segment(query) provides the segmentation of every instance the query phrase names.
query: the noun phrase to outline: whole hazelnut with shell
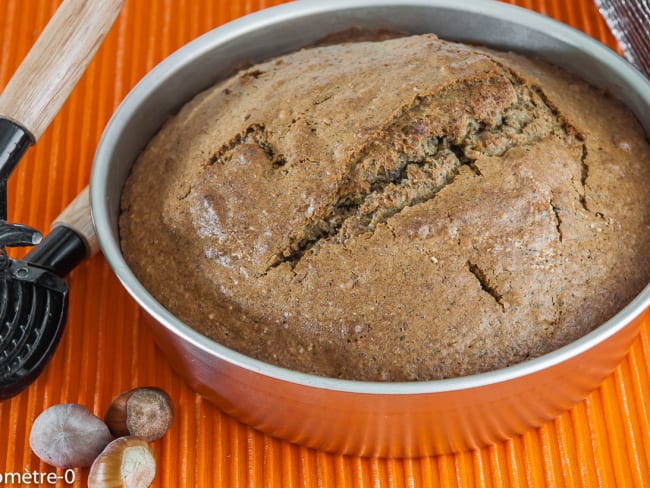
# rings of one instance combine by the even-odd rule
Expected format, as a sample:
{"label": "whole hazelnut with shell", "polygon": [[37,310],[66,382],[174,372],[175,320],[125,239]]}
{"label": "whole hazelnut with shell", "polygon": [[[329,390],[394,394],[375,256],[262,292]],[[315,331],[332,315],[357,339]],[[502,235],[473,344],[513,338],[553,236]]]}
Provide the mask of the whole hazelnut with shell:
{"label": "whole hazelnut with shell", "polygon": [[142,387],[127,391],[115,397],[105,413],[104,420],[113,435],[117,437],[128,436],[135,436],[150,442],[160,439],[166,433],[170,426],[173,418],[172,404],[168,394],[160,388],[152,387]]}
{"label": "whole hazelnut with shell", "polygon": [[152,450],[148,443],[142,439],[135,437],[121,437],[109,443],[92,464],[88,477],[88,488],[148,488],[155,478],[156,470],[156,461]]}
{"label": "whole hazelnut with shell", "polygon": [[50,465],[62,468],[81,467],[90,466],[97,456],[112,439],[111,433],[105,423],[80,404],[57,404],[46,409],[34,420],[30,434],[29,441],[32,451],[42,460]]}

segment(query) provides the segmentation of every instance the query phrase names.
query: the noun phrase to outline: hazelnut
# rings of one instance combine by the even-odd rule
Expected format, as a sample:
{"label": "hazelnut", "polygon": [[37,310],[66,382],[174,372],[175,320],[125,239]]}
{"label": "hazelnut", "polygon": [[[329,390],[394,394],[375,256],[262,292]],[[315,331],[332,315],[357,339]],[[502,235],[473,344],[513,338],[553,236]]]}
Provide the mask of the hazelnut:
{"label": "hazelnut", "polygon": [[114,398],[104,417],[105,421],[113,435],[118,437],[131,435],[142,438],[150,442],[160,439],[170,427],[173,417],[173,413],[170,399],[166,392],[158,388],[152,387],[143,387],[127,391]]}
{"label": "hazelnut", "polygon": [[75,404],[58,404],[50,407],[43,411],[34,421],[31,430],[29,440],[31,449],[40,459],[49,464],[60,468],[83,467],[90,466],[96,457],[112,439],[110,432],[105,423],[81,405]]}
{"label": "hazelnut", "polygon": [[91,467],[88,478],[88,488],[106,488],[110,487],[117,488],[145,488],[150,486],[156,474],[156,463],[152,449],[145,440],[135,437],[121,437],[108,444],[95,460]]}

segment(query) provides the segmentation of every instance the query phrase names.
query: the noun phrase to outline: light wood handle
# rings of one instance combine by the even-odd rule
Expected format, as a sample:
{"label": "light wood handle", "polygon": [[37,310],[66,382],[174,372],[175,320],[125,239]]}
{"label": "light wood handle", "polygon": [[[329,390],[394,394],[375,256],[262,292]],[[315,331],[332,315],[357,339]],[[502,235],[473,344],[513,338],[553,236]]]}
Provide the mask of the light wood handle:
{"label": "light wood handle", "polygon": [[89,253],[89,257],[96,253],[99,249],[99,245],[92,221],[90,209],[89,188],[87,185],[77,196],[61,213],[58,217],[55,218],[52,224],[52,228],[63,225],[75,231],[85,242]]}
{"label": "light wood handle", "polygon": [[109,30],[123,5],[124,0],[64,0],[51,19],[11,79],[0,96],[0,115],[17,123],[31,133],[36,143],[68,97]]}

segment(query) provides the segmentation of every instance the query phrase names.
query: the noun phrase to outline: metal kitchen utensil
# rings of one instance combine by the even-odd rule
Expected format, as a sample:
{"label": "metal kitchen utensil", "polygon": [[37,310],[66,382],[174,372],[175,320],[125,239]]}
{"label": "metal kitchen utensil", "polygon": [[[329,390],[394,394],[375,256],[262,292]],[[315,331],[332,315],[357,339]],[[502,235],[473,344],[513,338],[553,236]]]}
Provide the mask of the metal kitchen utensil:
{"label": "metal kitchen utensil", "polygon": [[89,194],[87,186],[56,219],[49,234],[21,260],[7,260],[7,267],[0,272],[0,401],[20,392],[36,378],[45,366],[56,348],[62,333],[67,315],[68,287],[63,277],[85,258],[91,256],[98,249],[89,209]]}
{"label": "metal kitchen utensil", "polygon": [[6,268],[0,271],[0,401],[14,396],[34,381],[46,365],[54,352],[63,332],[68,309],[68,286],[63,277],[82,261],[96,252],[98,247],[90,215],[90,199],[87,186],[55,220],[49,234],[21,260],[6,259]]}
{"label": "metal kitchen utensil", "polygon": [[595,2],[599,10],[618,42],[626,58],[650,79],[650,0],[596,0]]}
{"label": "metal kitchen utensil", "polygon": [[22,262],[8,258],[6,247],[34,245],[41,239],[40,232],[27,226],[7,222],[6,194],[8,178],[29,146],[38,140],[61,107],[85,70],[114,21],[125,0],[64,0],[0,96],[0,399],[14,395],[29,384],[43,368],[55,348],[62,331],[67,309],[67,286],[61,277],[88,253],[83,238],[68,235],[72,231],[55,229],[42,247],[34,250]]}
{"label": "metal kitchen utensil", "polygon": [[34,381],[48,362],[56,347],[62,334],[67,314],[68,287],[63,277],[82,261],[96,252],[98,247],[92,224],[89,207],[89,192],[87,186],[55,220],[49,234],[21,260],[8,260],[8,265],[0,274],[0,400],[14,396]]}

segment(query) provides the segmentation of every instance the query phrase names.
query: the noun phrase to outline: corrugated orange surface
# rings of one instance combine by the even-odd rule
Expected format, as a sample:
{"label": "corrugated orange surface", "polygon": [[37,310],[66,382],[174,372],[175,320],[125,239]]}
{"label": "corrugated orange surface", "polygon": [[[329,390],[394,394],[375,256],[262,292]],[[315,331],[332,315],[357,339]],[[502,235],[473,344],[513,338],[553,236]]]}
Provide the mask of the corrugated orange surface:
{"label": "corrugated orange surface", "polygon": [[[114,394],[138,385],[159,385],[172,395],[176,412],[175,424],[164,439],[154,444],[160,466],[154,487],[284,487],[547,486],[650,486],[650,324],[646,323],[623,363],[588,399],[549,424],[506,442],[472,452],[438,457],[398,460],[361,459],[321,453],[266,437],[228,417],[185,386],[152,342],[140,310],[121,287],[101,256],[96,256],[73,272],[69,279],[72,295],[66,333],[50,366],[33,386],[10,401],[0,403],[0,474],[32,471],[64,473],[40,462],[29,450],[28,440],[31,422],[49,404],[78,401],[101,416]],[[278,0],[129,0],[90,68],[55,121],[38,144],[32,148],[10,180],[10,220],[43,229],[87,183],[94,151],[104,126],[117,105],[139,79],[168,54],[195,37],[234,18],[282,1]],[[0,87],[4,86],[60,1],[56,0],[1,0],[0,5]],[[590,0],[518,0],[512,2],[571,24],[616,49],[616,43]],[[77,470],[75,486],[85,486],[87,470]],[[62,479],[57,486],[69,486]]]}

